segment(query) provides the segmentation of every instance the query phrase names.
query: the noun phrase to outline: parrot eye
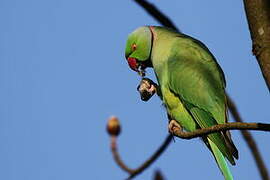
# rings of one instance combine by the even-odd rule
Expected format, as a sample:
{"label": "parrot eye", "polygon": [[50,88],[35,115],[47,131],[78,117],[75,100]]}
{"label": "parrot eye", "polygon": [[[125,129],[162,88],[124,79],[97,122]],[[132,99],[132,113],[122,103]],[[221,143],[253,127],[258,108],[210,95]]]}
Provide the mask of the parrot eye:
{"label": "parrot eye", "polygon": [[131,47],[132,51],[135,51],[137,47],[137,45],[136,44],[132,44]]}

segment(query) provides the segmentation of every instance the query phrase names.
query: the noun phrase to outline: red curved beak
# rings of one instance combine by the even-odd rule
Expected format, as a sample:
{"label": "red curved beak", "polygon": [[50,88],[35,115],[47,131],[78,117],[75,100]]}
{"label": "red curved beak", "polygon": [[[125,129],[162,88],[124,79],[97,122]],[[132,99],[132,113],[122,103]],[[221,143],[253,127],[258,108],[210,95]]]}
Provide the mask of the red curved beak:
{"label": "red curved beak", "polygon": [[137,59],[136,58],[128,57],[127,60],[130,68],[135,71],[138,72],[139,70],[138,71],[138,66]]}

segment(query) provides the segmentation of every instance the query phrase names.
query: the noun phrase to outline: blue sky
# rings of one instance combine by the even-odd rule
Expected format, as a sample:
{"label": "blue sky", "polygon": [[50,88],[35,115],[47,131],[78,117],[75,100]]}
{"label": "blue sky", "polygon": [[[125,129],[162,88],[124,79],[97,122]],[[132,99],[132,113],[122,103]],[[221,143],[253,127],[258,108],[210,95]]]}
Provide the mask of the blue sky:
{"label": "blue sky", "polygon": [[[124,179],[127,175],[113,162],[109,147],[109,138],[104,128],[109,116],[115,115],[120,118],[123,130],[119,138],[120,152],[125,162],[132,167],[137,167],[158,147],[167,134],[167,124],[166,113],[159,100],[156,96],[146,103],[141,101],[136,90],[140,78],[128,68],[124,55],[125,42],[128,34],[136,28],[143,25],[158,25],[156,21],[149,16],[131,0],[105,1],[73,0],[24,0],[1,0],[0,5],[0,100],[0,160],[0,179],[9,180],[55,180]],[[198,1],[194,0],[184,1],[173,0],[169,1],[153,1],[162,11],[168,15],[183,32],[199,39],[207,45],[223,69],[227,80],[227,90],[236,102],[243,118],[249,122],[269,122],[269,94],[255,58],[251,55],[251,42],[242,2],[233,0],[223,1]],[[199,139],[187,140],[176,139],[158,161],[136,179],[151,179],[155,169],[160,169],[167,179],[223,179],[210,153]],[[240,154],[237,165],[231,169],[236,179],[260,179],[253,159],[239,132],[233,131],[233,138]],[[252,132],[270,170],[269,134],[261,132]],[[149,77],[154,79],[153,72],[149,70]]]}

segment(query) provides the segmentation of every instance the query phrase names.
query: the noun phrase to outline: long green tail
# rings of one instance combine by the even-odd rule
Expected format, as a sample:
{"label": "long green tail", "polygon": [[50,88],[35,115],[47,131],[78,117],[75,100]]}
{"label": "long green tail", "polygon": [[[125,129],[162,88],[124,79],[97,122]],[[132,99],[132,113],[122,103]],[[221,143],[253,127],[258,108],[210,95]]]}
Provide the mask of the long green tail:
{"label": "long green tail", "polygon": [[226,180],[233,180],[233,177],[228,166],[227,167],[227,163],[223,155],[216,145],[208,138],[207,137],[210,146],[215,157],[217,163],[225,179]]}

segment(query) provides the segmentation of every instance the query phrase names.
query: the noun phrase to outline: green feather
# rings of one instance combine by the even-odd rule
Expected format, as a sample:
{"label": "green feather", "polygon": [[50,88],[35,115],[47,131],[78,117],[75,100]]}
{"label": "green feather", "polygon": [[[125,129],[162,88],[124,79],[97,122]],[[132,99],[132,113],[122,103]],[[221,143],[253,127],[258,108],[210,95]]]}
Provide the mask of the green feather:
{"label": "green feather", "polygon": [[212,152],[219,167],[225,179],[226,180],[233,180],[233,177],[231,173],[229,168],[228,167],[225,159],[223,155],[217,146],[209,139],[208,140],[209,144],[212,150]]}
{"label": "green feather", "polygon": [[[201,128],[206,128],[210,126],[215,125],[217,124],[213,118],[207,113],[203,110],[196,107],[190,107],[188,108],[195,121],[198,123]],[[225,141],[221,133],[213,133],[207,136],[213,143],[214,143],[230,162],[230,163],[234,165],[235,164],[234,159],[231,153],[226,145]]]}
{"label": "green feather", "polygon": [[[131,57],[139,59],[142,61],[144,61],[148,59],[150,55],[151,49],[152,40],[152,36],[150,31],[148,27],[141,27],[137,29],[134,32],[129,35],[126,45],[125,54],[126,57]],[[132,45],[136,44],[136,50],[132,48]],[[139,37],[138,35],[139,33]]]}

